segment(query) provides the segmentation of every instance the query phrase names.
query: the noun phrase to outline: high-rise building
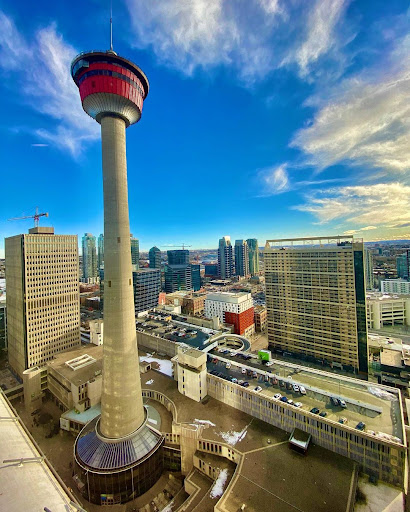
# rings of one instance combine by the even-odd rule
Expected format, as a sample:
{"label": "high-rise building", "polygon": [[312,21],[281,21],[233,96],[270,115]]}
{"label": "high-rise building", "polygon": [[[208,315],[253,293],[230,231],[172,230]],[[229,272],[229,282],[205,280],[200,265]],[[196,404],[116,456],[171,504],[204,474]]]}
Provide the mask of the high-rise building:
{"label": "high-rise building", "polygon": [[200,290],[201,286],[201,282],[200,265],[198,264],[191,264],[191,277],[192,287],[193,291],[197,291]]}
{"label": "high-rise building", "polygon": [[97,241],[98,246],[97,261],[97,269],[99,270],[103,264],[104,262],[104,235],[102,234],[100,234],[98,238],[98,243]]}
{"label": "high-rise building", "polygon": [[53,358],[54,354],[80,345],[80,325],[78,271],[78,240],[76,235],[54,235],[54,228],[36,227],[29,230],[29,234],[22,234],[5,239],[7,298],[7,318],[8,352],[10,366],[21,377],[25,370],[43,364]]}
{"label": "high-rise building", "polygon": [[320,237],[309,239],[267,240],[264,252],[268,336],[269,346],[274,352],[283,352],[306,360],[320,362],[351,371],[367,374],[368,359],[363,242],[350,236],[344,237]]}
{"label": "high-rise building", "polygon": [[205,277],[217,277],[218,275],[218,264],[212,263],[208,264],[205,264]]}
{"label": "high-rise building", "polygon": [[133,237],[132,233],[130,236],[131,254],[131,259],[132,265],[133,270],[138,270],[139,268],[139,239]]}
{"label": "high-rise building", "polygon": [[161,269],[161,252],[159,248],[155,246],[149,250],[149,266],[150,268],[154,268]]}
{"label": "high-rise building", "polygon": [[410,250],[409,248],[406,252],[400,255],[396,258],[397,274],[398,278],[409,279],[410,275]]}
{"label": "high-rise building", "polygon": [[410,281],[399,278],[400,279],[396,279],[382,280],[381,283],[381,292],[388,294],[390,293],[395,294],[406,295],[410,295]]}
{"label": "high-rise building", "polygon": [[235,272],[237,276],[249,276],[249,259],[248,246],[246,240],[235,240]]}
{"label": "high-rise building", "polygon": [[152,309],[158,305],[158,300],[161,287],[161,273],[160,269],[140,269],[133,272],[134,301],[135,305],[135,313],[137,314]]}
{"label": "high-rise building", "polygon": [[233,275],[233,254],[231,242],[229,236],[225,236],[219,240],[218,255],[218,275],[223,279],[230,279]]}
{"label": "high-rise building", "polygon": [[167,252],[168,260],[168,264],[171,265],[180,265],[189,264],[189,250],[168,250]]}
{"label": "high-rise building", "polygon": [[365,274],[366,291],[367,290],[372,290],[374,287],[374,281],[373,268],[374,264],[373,259],[373,254],[370,250],[366,249],[364,251]]}
{"label": "high-rise building", "polygon": [[223,322],[234,325],[234,332],[240,335],[249,336],[255,332],[253,300],[251,294],[246,292],[223,292],[207,294],[205,302],[205,316],[209,318],[217,317]]}
{"label": "high-rise building", "polygon": [[249,258],[249,270],[251,275],[254,276],[258,274],[259,272],[259,255],[258,240],[256,239],[247,239]]}
{"label": "high-rise building", "polygon": [[7,322],[6,303],[6,299],[7,298],[0,296],[0,350],[7,348]]}
{"label": "high-rise building", "polygon": [[97,261],[96,244],[96,240],[94,236],[90,233],[85,233],[82,239],[82,253],[83,275],[83,281],[88,282],[94,280],[97,276]]}
{"label": "high-rise building", "polygon": [[85,499],[100,505],[107,505],[126,502],[146,492],[161,477],[164,461],[163,448],[164,436],[149,425],[143,403],[136,336],[134,297],[133,291],[129,216],[127,191],[126,128],[140,120],[144,100],[148,95],[149,83],[141,69],[130,61],[117,55],[111,48],[108,52],[92,51],[79,54],[71,63],[71,74],[79,90],[83,109],[101,125],[103,181],[104,187],[104,320],[103,375],[101,402],[101,415],[88,423],[78,435],[74,449],[74,477]]}
{"label": "high-rise building", "polygon": [[187,264],[177,264],[175,265],[166,265],[165,270],[165,293],[171,293],[181,290],[188,291],[192,290],[192,276],[191,265]]}

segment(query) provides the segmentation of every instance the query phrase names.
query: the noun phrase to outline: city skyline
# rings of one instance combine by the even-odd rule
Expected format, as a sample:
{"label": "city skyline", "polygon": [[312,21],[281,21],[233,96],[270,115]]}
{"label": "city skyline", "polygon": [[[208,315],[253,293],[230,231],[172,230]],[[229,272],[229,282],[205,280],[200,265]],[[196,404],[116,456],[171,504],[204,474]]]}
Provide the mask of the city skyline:
{"label": "city skyline", "polygon": [[[131,134],[128,151],[131,231],[141,242],[142,251],[174,242],[191,244],[194,249],[215,247],[222,231],[216,196],[206,194],[206,188],[221,186],[220,176],[224,174],[229,208],[224,212],[223,229],[234,240],[252,236],[263,242],[271,237],[357,234],[366,241],[409,238],[408,138],[405,121],[408,61],[407,6],[404,1],[378,2],[332,0],[328,2],[297,3],[291,8],[284,2],[250,2],[241,12],[222,1],[207,6],[198,0],[178,10],[174,0],[149,9],[141,2],[129,0],[114,5],[114,49],[146,68],[154,85],[147,109],[146,130],[141,134]],[[51,215],[39,225],[52,225],[62,234],[102,233],[102,185],[94,178],[100,167],[98,131],[90,119],[82,117],[80,102],[67,71],[70,61],[82,47],[108,49],[108,4],[93,14],[93,32],[87,30],[94,4],[38,5],[23,1],[16,6],[6,2],[0,14],[2,65],[1,63],[4,159],[3,200],[0,209],[0,257],[4,257],[4,237],[26,232],[31,222],[7,222],[7,218],[33,213],[36,204]],[[184,209],[175,209],[164,224],[164,206],[171,197],[184,197]],[[193,185],[205,191],[200,205],[197,194],[190,193]],[[146,222],[140,218],[143,210],[150,212]],[[195,221],[189,220],[185,211],[190,210]],[[184,96],[184,106],[174,100]],[[183,33],[184,45],[176,36]],[[155,196],[143,193],[154,189]],[[166,82],[165,89],[154,86]]]}

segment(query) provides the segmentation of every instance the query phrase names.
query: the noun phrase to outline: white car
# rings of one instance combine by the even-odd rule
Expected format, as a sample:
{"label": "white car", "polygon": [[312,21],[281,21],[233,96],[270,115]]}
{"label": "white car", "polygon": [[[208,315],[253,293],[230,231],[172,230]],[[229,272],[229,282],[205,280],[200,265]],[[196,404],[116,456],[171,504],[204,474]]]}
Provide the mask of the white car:
{"label": "white car", "polygon": [[226,350],[223,348],[219,348],[218,351],[220,353],[222,353]]}
{"label": "white car", "polygon": [[268,361],[266,364],[267,367],[269,367],[273,365],[273,362],[272,361]]}
{"label": "white car", "polygon": [[299,390],[302,395],[306,395],[306,390],[303,386],[299,386]]}
{"label": "white car", "polygon": [[289,405],[293,405],[293,403],[294,403],[292,399],[288,399],[287,402]]}
{"label": "white car", "polygon": [[303,404],[300,402],[296,402],[295,401],[294,406],[298,408],[301,407],[302,407]]}
{"label": "white car", "polygon": [[256,392],[260,392],[262,389],[262,387],[258,386],[254,388],[255,393]]}
{"label": "white car", "polygon": [[300,391],[300,389],[299,385],[295,384],[293,385],[293,389],[295,393]]}
{"label": "white car", "polygon": [[227,369],[230,369],[231,367],[231,363],[229,362],[227,362],[225,366],[226,366]]}
{"label": "white car", "polygon": [[246,368],[242,368],[241,370],[242,374],[246,374],[247,371]]}
{"label": "white car", "polygon": [[274,395],[275,400],[276,399],[279,399],[283,396],[279,393],[278,393]]}

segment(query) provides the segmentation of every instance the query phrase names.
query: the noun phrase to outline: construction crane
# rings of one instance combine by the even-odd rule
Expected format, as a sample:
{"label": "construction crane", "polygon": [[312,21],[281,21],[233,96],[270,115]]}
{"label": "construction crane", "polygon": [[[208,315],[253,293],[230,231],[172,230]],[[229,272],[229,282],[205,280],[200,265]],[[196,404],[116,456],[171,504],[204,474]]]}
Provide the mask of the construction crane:
{"label": "construction crane", "polygon": [[49,215],[47,212],[43,213],[39,213],[38,208],[37,206],[34,215],[18,217],[16,218],[12,218],[8,219],[8,221],[21,220],[25,219],[34,218],[34,226],[37,227],[38,227],[39,223],[39,218],[43,216],[48,217]]}
{"label": "construction crane", "polygon": [[192,245],[187,245],[183,243],[182,245],[164,245],[161,247],[182,247],[183,251],[185,248],[186,247],[192,247]]}

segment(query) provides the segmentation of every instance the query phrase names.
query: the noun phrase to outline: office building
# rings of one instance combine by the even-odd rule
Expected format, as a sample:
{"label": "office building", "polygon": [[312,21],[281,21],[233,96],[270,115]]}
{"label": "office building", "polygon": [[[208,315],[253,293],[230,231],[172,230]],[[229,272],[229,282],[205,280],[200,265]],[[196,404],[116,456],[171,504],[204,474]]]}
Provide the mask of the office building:
{"label": "office building", "polygon": [[189,250],[169,250],[167,251],[168,263],[170,265],[185,265],[189,264]]}
{"label": "office building", "polygon": [[88,423],[80,433],[75,442],[73,476],[84,498],[98,505],[109,505],[126,502],[144,493],[156,483],[163,471],[163,450],[164,436],[158,431],[151,428],[147,422],[142,396],[136,335],[134,295],[133,290],[129,216],[127,191],[126,128],[140,120],[144,100],[148,95],[149,83],[141,69],[130,61],[117,55],[112,49],[106,52],[93,51],[80,53],[71,63],[71,76],[78,87],[84,111],[101,125],[103,179],[104,183],[104,311],[103,378],[101,404],[101,415]]}
{"label": "office building", "polygon": [[201,288],[201,282],[200,265],[198,264],[191,264],[191,279],[192,287],[193,291],[199,291]]}
{"label": "office building", "polygon": [[218,276],[218,264],[217,264],[211,263],[213,264],[205,264],[205,277],[211,277],[213,278]]}
{"label": "office building", "polygon": [[366,299],[368,329],[378,330],[383,329],[384,326],[392,326],[399,325],[410,326],[410,298],[403,296],[393,296],[383,293],[374,292],[372,293],[368,293]]}
{"label": "office building", "polygon": [[7,348],[7,326],[6,305],[6,297],[4,296],[5,297],[0,296],[0,350],[3,349]]}
{"label": "office building", "polygon": [[365,276],[366,290],[372,290],[374,287],[374,280],[373,269],[374,265],[373,258],[373,254],[370,250],[366,249],[365,249],[364,253],[365,259],[364,258],[365,266]]}
{"label": "office building", "polygon": [[29,234],[23,234],[7,238],[5,242],[7,297],[7,330],[9,363],[15,373],[21,377],[25,370],[44,363],[52,359],[55,354],[80,345],[80,328],[78,270],[78,243],[76,235],[54,235],[54,228],[37,227],[29,230]]}
{"label": "office building", "polygon": [[138,270],[139,266],[139,239],[133,237],[132,233],[130,236],[131,254],[131,259],[133,271]]}
{"label": "office building", "polygon": [[210,318],[218,317],[220,321],[229,324],[234,325],[234,332],[239,335],[250,336],[255,332],[253,300],[251,294],[246,292],[238,292],[234,293],[228,292],[208,293],[205,302],[205,317]]}
{"label": "office building", "polygon": [[83,275],[82,279],[86,282],[94,282],[97,275],[97,261],[96,244],[96,240],[94,236],[90,233],[85,233],[82,239],[82,259]]}
{"label": "office building", "polygon": [[410,250],[405,250],[407,251],[396,258],[397,276],[398,278],[409,279],[410,274],[409,270],[410,266]]}
{"label": "office building", "polygon": [[229,236],[225,236],[219,240],[218,255],[218,274],[221,279],[230,279],[234,275],[233,260],[233,254],[231,242]]}
{"label": "office building", "polygon": [[158,300],[161,287],[161,273],[160,269],[151,269],[140,269],[133,272],[134,301],[136,314],[152,309],[158,305]]}
{"label": "office building", "polygon": [[182,290],[184,291],[188,291],[192,290],[192,279],[191,266],[188,264],[181,264],[177,265],[166,265],[165,270],[165,293],[171,293]]}
{"label": "office building", "polygon": [[98,246],[97,259],[97,265],[98,271],[104,263],[104,235],[102,234],[100,234],[98,238],[98,243],[97,241]]}
{"label": "office building", "polygon": [[150,268],[154,268],[161,269],[161,252],[159,248],[155,246],[149,250],[149,266]]}
{"label": "office building", "polygon": [[387,294],[392,293],[390,294],[410,295],[410,281],[402,279],[392,279],[386,280],[381,281],[381,292]]}
{"label": "office building", "polygon": [[249,276],[249,255],[247,242],[244,240],[235,240],[235,272],[237,276]]}
{"label": "office building", "polygon": [[252,276],[258,275],[259,271],[259,253],[258,240],[256,239],[247,239],[248,250],[249,258],[249,271]]}
{"label": "office building", "polygon": [[347,237],[324,237],[282,240],[268,240],[264,252],[268,333],[269,347],[272,351],[295,356],[310,361],[315,361],[352,371],[367,374],[368,360],[365,293],[363,241]]}
{"label": "office building", "polygon": [[265,331],[267,324],[267,310],[265,306],[259,305],[254,307],[254,315],[255,329],[257,332],[261,332]]}

